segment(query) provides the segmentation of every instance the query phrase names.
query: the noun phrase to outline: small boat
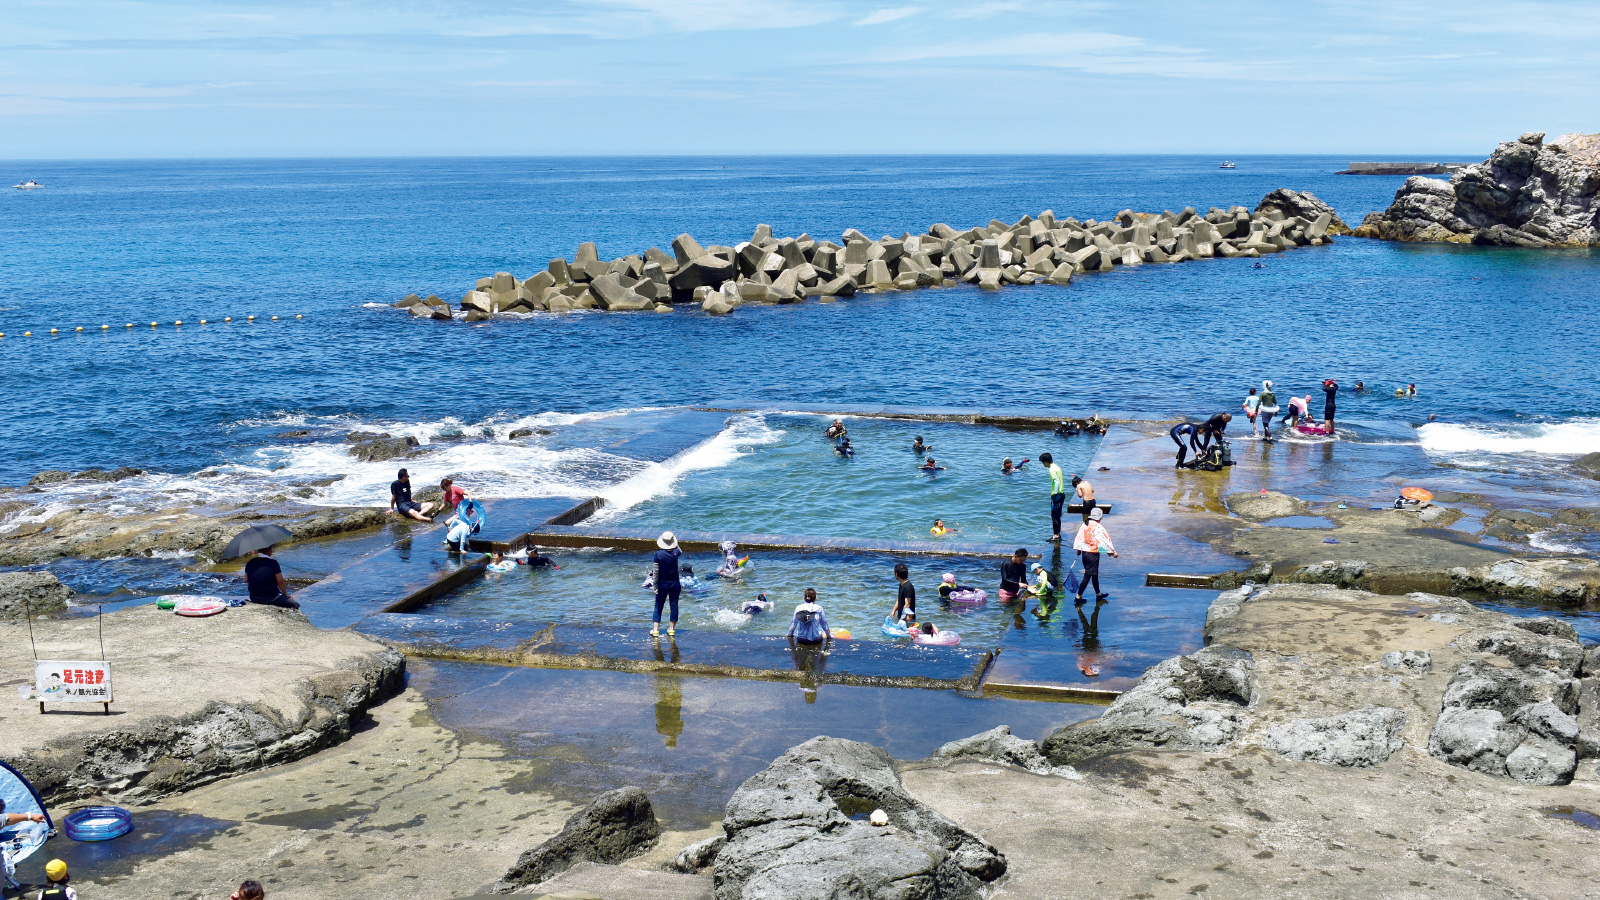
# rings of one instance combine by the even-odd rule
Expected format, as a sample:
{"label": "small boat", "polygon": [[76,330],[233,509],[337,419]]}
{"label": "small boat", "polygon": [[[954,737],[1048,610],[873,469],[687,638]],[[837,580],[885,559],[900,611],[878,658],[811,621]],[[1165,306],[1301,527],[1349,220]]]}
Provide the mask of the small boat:
{"label": "small boat", "polygon": [[1223,169],[1237,169],[1236,165],[1230,161],[1223,161],[1218,168]]}
{"label": "small boat", "polygon": [[30,179],[13,186],[17,189],[24,190],[38,189],[42,187],[36,180]]}

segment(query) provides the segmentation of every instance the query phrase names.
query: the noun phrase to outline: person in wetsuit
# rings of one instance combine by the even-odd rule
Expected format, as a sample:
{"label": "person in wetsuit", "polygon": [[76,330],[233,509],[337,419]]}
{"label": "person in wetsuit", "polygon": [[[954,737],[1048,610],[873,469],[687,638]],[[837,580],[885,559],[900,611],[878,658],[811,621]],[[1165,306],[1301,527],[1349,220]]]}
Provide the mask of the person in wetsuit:
{"label": "person in wetsuit", "polygon": [[1223,437],[1227,426],[1232,417],[1230,413],[1221,413],[1212,416],[1197,429],[1195,437],[1198,441],[1197,451],[1199,455],[1203,456],[1214,440],[1220,441]]}
{"label": "person in wetsuit", "polygon": [[1338,383],[1333,379],[1326,379],[1323,384],[1323,388],[1325,395],[1324,415],[1325,427],[1329,434],[1333,434],[1336,409],[1336,397],[1338,390]]}

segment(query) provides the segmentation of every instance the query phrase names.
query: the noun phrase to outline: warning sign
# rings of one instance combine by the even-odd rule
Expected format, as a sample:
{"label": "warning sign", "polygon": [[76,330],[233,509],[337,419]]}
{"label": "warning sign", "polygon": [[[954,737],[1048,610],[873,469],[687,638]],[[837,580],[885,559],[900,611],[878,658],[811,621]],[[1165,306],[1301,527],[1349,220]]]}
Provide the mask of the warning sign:
{"label": "warning sign", "polygon": [[108,703],[112,701],[112,682],[109,663],[105,661],[35,661],[35,674],[37,699],[42,702],[83,702]]}

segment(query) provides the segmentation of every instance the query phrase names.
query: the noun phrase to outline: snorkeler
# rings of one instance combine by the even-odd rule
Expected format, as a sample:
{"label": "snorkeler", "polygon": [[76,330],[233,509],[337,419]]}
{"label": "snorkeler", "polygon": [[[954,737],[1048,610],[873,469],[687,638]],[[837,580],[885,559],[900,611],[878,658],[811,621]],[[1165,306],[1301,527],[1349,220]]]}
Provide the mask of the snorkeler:
{"label": "snorkeler", "polygon": [[1008,457],[1003,460],[1001,472],[1006,475],[1014,474],[1018,470],[1025,466],[1031,459],[1025,459],[1020,463],[1013,465],[1012,460]]}
{"label": "snorkeler", "polygon": [[945,467],[937,465],[936,459],[932,457],[928,457],[924,463],[919,468],[920,471],[929,472],[944,471]]}
{"label": "snorkeler", "polygon": [[837,455],[845,457],[852,457],[855,452],[848,437],[841,437],[839,441],[834,448]]}
{"label": "snorkeler", "polygon": [[911,449],[916,454],[921,455],[932,448],[924,444],[922,435],[916,435]]}
{"label": "snorkeler", "polygon": [[843,436],[848,432],[840,419],[835,418],[825,431],[824,436],[830,439],[838,438]]}

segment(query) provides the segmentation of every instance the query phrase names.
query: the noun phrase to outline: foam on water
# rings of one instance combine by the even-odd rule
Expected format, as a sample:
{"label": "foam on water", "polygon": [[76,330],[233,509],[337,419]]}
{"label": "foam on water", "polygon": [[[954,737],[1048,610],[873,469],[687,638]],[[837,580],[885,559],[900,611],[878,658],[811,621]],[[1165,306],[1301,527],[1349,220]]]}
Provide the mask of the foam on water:
{"label": "foam on water", "polygon": [[1431,456],[1453,457],[1483,455],[1533,454],[1546,456],[1579,455],[1600,450],[1600,418],[1586,417],[1562,421],[1516,425],[1474,425],[1432,422],[1418,427],[1422,448]]}
{"label": "foam on water", "polygon": [[724,429],[712,438],[662,463],[651,463],[625,480],[598,491],[598,495],[606,499],[607,505],[595,519],[604,521],[650,499],[671,492],[684,477],[693,472],[724,467],[746,455],[752,448],[777,442],[785,432],[781,429],[769,427],[763,415],[735,416]]}

